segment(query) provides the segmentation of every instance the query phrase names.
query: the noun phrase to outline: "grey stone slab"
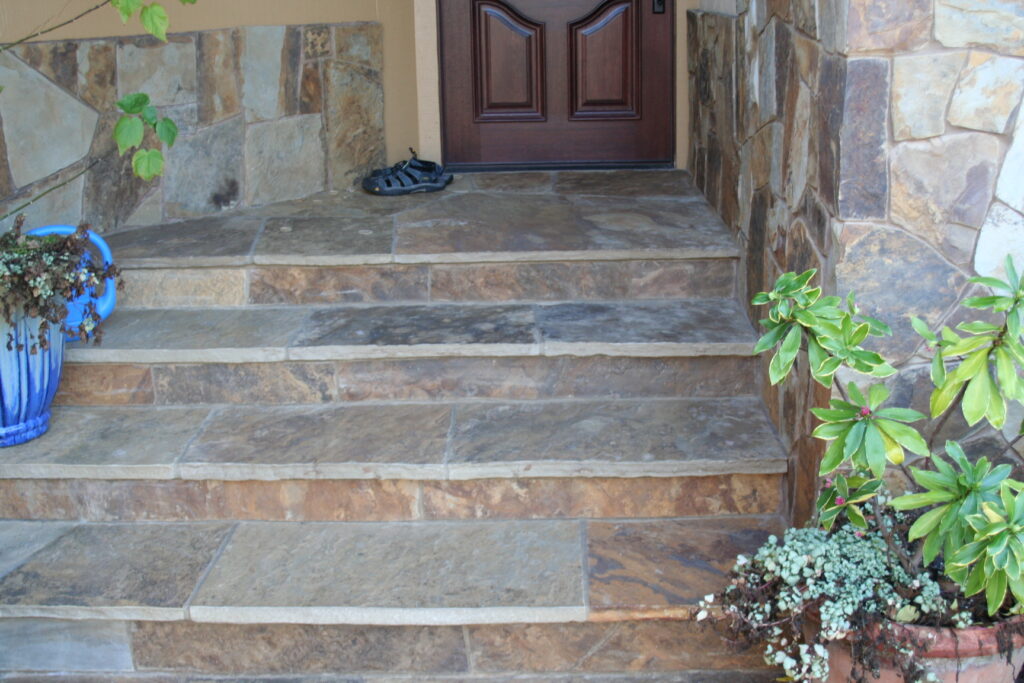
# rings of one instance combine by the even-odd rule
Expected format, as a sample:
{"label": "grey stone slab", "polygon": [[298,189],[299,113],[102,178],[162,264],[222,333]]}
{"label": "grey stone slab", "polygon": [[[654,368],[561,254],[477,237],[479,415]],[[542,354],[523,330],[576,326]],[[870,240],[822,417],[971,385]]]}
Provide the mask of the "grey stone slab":
{"label": "grey stone slab", "polygon": [[79,672],[100,671],[105,672],[133,670],[129,626],[126,622],[110,621],[80,621],[37,619],[13,619],[0,621],[0,671]]}
{"label": "grey stone slab", "polygon": [[390,262],[393,233],[393,223],[391,217],[359,216],[354,217],[300,218],[277,218],[269,220],[256,246],[253,259],[260,264],[284,264],[322,265],[376,263]]}
{"label": "grey stone slab", "polygon": [[243,29],[243,47],[241,61],[243,79],[242,96],[246,120],[254,121],[275,119],[285,114],[280,94],[281,87],[282,53],[284,47],[286,27],[281,26],[257,26]]}
{"label": "grey stone slab", "polygon": [[347,188],[321,193],[299,200],[288,201],[249,210],[249,214],[262,216],[301,218],[365,217],[374,216],[382,217],[391,216],[401,212],[430,205],[447,197],[448,193],[421,193],[388,197],[372,195],[356,188]]}
{"label": "grey stone slab", "polygon": [[196,621],[248,621],[256,617],[263,622],[397,624],[485,623],[494,621],[577,620],[585,617],[582,589],[582,562],[579,527],[576,522],[545,522],[334,524],[313,523],[289,525],[243,523],[208,576],[192,604],[189,615]]}
{"label": "grey stone slab", "polygon": [[448,460],[451,479],[497,476],[622,476],[706,475],[738,472],[749,473],[786,471],[785,454],[759,400],[751,398],[578,402],[459,406]]}
{"label": "grey stone slab", "polygon": [[562,172],[557,174],[554,191],[560,194],[581,194],[615,196],[697,198],[701,196],[688,172],[679,170],[629,171],[596,171]]}
{"label": "grey stone slab", "polygon": [[322,118],[319,114],[290,117],[276,121],[247,126],[245,155],[246,171],[246,204],[251,206],[304,197],[323,191],[326,186],[325,154],[321,140],[323,129]]}
{"label": "grey stone slab", "polygon": [[167,150],[165,172],[162,186],[165,216],[181,218],[207,216],[236,207],[243,198],[245,123],[240,115],[191,134],[185,134],[179,137],[175,145]]}
{"label": "grey stone slab", "polygon": [[226,523],[167,524],[94,524],[80,525],[34,556],[20,567],[0,580],[0,617],[47,617],[163,620],[184,618],[184,605],[232,526]]}
{"label": "grey stone slab", "polygon": [[36,552],[55,540],[75,526],[75,523],[26,521],[2,521],[0,525],[0,577],[21,565]]}
{"label": "grey stone slab", "polygon": [[219,218],[214,217],[164,225],[156,225],[119,232],[105,237],[119,265],[126,266],[170,267],[186,265],[195,267],[223,265],[239,265],[249,262],[249,255],[262,225],[259,218],[241,217]]}
{"label": "grey stone slab", "polygon": [[281,406],[224,408],[214,415],[183,457],[180,468],[182,476],[188,478],[261,479],[301,478],[395,478],[443,475],[443,459],[451,418],[451,408],[444,405],[399,405],[395,406]]}
{"label": "grey stone slab", "polygon": [[63,407],[54,409],[50,428],[46,434],[28,443],[4,449],[0,467],[0,476],[10,478],[63,478],[68,477],[120,479],[147,478],[167,479],[173,477],[173,465],[208,413],[208,409],[172,407],[157,410],[142,408]]}
{"label": "grey stone slab", "polygon": [[536,306],[538,324],[545,343],[552,342],[597,342],[615,344],[638,343],[732,343],[751,344],[755,340],[753,331],[738,303],[731,299],[695,299],[678,301],[646,301],[603,303],[568,303]]}
{"label": "grey stone slab", "polygon": [[197,97],[197,83],[196,48],[192,37],[176,36],[166,43],[143,39],[137,42],[125,41],[119,45],[117,57],[118,69],[117,75],[118,95],[123,97],[131,93],[144,92],[150,95],[152,103],[156,106],[177,105],[195,102]]}
{"label": "grey stone slab", "polygon": [[680,202],[652,199],[582,197],[572,199],[578,214],[596,229],[588,232],[594,248],[628,250],[691,249],[695,251],[706,250],[718,254],[729,255],[738,253],[734,240],[718,214],[704,201]]}
{"label": "grey stone slab", "polygon": [[295,347],[337,346],[344,347],[375,346],[453,345],[466,344],[496,345],[505,344],[530,345],[535,341],[534,315],[529,306],[481,306],[435,305],[431,306],[377,306],[362,308],[343,308],[325,309],[313,313],[303,326],[294,342]]}

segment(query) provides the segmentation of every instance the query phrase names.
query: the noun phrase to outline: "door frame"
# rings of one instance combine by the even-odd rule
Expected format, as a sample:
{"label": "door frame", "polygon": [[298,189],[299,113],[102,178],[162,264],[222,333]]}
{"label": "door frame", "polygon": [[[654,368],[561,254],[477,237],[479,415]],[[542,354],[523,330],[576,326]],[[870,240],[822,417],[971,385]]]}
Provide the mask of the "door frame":
{"label": "door frame", "polygon": [[[671,119],[675,121],[671,152],[674,162],[625,163],[621,162],[592,162],[588,163],[570,162],[527,163],[464,163],[448,165],[452,170],[465,171],[553,170],[568,169],[664,168],[668,167],[687,168],[689,138],[689,77],[686,50],[686,14],[688,10],[699,8],[699,0],[666,0],[674,5],[675,21],[672,30],[673,57],[671,67],[675,93],[672,103]],[[444,163],[445,138],[447,134],[443,103],[445,75],[442,66],[443,39],[440,0],[429,0],[434,13],[433,41],[436,46],[436,85],[437,89],[436,108],[436,139],[424,129],[423,111],[421,107],[420,130],[421,141],[425,132],[430,137],[437,157]],[[417,11],[417,38],[419,38],[421,27]],[[424,85],[419,77],[420,87]]]}

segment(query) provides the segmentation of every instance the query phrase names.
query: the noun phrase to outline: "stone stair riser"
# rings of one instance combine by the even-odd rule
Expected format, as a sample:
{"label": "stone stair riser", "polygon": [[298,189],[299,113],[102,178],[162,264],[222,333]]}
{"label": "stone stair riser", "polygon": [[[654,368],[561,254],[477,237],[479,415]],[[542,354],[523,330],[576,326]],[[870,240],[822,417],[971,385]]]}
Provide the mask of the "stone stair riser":
{"label": "stone stair riser", "polygon": [[77,520],[100,522],[236,520],[273,521],[384,521],[590,518],[595,519],[648,518],[780,514],[784,474],[733,474],[702,477],[485,479],[469,481],[358,480],[291,480],[269,481],[47,479],[7,479],[0,481],[0,519]]}
{"label": "stone stair riser", "polygon": [[125,270],[126,288],[119,305],[141,308],[300,304],[467,302],[603,300],[728,297],[733,295],[736,263],[734,258],[680,260],[566,261],[509,263],[343,265],[333,266],[270,265],[227,268],[137,268]]}
{"label": "stone stair riser", "polygon": [[474,399],[519,400],[568,398],[701,397],[751,395],[756,389],[757,362],[752,358],[733,355],[667,358],[586,357],[454,358],[432,359],[255,363],[157,364],[65,364],[57,405],[166,405],[252,403],[275,404],[305,404],[371,401],[424,401]]}

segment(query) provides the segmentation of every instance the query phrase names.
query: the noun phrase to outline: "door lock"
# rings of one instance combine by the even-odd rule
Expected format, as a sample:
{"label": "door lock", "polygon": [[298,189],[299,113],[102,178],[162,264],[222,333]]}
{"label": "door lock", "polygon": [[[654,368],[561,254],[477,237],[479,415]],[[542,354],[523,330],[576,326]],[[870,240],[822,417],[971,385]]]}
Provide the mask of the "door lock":
{"label": "door lock", "polygon": [[658,14],[665,13],[666,9],[666,0],[653,0],[653,13]]}

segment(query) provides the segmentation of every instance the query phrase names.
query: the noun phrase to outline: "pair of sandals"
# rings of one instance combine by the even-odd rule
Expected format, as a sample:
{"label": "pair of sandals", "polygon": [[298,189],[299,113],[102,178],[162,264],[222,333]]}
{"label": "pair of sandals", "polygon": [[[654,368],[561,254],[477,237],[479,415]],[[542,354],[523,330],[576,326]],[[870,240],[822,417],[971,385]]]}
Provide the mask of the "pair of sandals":
{"label": "pair of sandals", "polygon": [[372,194],[386,196],[404,195],[420,192],[435,192],[443,189],[452,182],[454,176],[437,163],[418,159],[415,150],[410,147],[411,158],[389,168],[375,170],[361,182],[363,189]]}

